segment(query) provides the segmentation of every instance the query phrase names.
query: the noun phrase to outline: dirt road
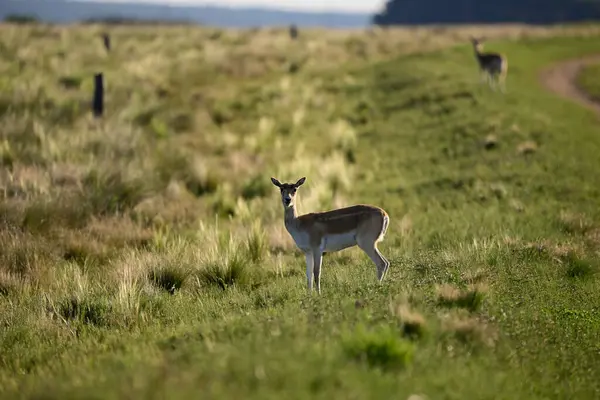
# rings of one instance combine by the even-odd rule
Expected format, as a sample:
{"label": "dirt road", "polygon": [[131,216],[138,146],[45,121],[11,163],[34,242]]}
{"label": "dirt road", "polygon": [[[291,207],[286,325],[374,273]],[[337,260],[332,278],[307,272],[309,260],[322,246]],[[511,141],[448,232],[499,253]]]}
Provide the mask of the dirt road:
{"label": "dirt road", "polygon": [[559,95],[570,99],[594,111],[600,116],[600,102],[593,99],[577,86],[575,81],[578,73],[584,66],[596,63],[600,63],[600,55],[597,55],[563,62],[548,67],[541,72],[540,77],[542,84],[551,91]]}

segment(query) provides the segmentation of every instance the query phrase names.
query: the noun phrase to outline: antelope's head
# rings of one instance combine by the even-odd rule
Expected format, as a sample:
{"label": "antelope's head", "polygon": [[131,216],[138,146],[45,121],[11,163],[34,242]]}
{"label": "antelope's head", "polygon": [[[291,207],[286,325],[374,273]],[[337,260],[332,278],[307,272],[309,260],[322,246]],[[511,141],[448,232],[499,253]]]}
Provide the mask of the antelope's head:
{"label": "antelope's head", "polygon": [[272,183],[280,189],[282,203],[285,208],[293,207],[295,203],[295,198],[297,190],[306,180],[305,176],[293,184],[287,183],[280,183],[276,178],[271,178]]}
{"label": "antelope's head", "polygon": [[479,52],[483,50],[483,43],[481,39],[478,39],[474,37],[470,37],[470,40],[475,50]]}

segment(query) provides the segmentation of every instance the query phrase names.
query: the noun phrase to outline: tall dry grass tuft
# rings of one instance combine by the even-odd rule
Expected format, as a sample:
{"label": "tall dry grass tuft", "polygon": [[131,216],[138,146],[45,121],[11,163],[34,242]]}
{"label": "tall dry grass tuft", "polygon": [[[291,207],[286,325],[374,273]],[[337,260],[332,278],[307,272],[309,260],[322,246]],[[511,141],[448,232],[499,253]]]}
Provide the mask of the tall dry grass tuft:
{"label": "tall dry grass tuft", "polygon": [[91,171],[83,182],[85,189],[85,201],[95,215],[119,214],[132,209],[138,204],[154,190],[146,181],[140,178],[128,178],[122,171],[106,172]]}
{"label": "tall dry grass tuft", "polygon": [[443,316],[442,321],[442,331],[446,334],[450,335],[464,343],[474,345],[482,344],[489,347],[493,347],[498,339],[498,334],[497,329],[482,319],[464,315],[460,313],[454,313]]}
{"label": "tall dry grass tuft", "polygon": [[250,266],[248,261],[237,247],[227,252],[221,254],[217,257],[210,258],[205,261],[202,269],[197,273],[196,278],[199,286],[213,286],[225,290],[231,287],[243,288],[251,283],[251,274],[249,270]]}
{"label": "tall dry grass tuft", "polygon": [[214,193],[219,188],[219,177],[210,169],[205,161],[195,156],[190,162],[186,173],[183,178],[184,181],[188,190],[194,194],[200,196],[209,193]]}
{"label": "tall dry grass tuft", "polygon": [[482,305],[488,290],[488,288],[486,284],[480,282],[473,284],[469,284],[466,289],[462,290],[449,284],[437,285],[436,290],[438,303],[447,307],[455,307],[464,308],[470,311],[477,311]]}
{"label": "tall dry grass tuft", "polygon": [[392,313],[399,321],[401,332],[405,337],[416,339],[424,337],[427,333],[427,323],[423,315],[414,310],[408,303],[403,302],[399,303],[393,303],[389,305]]}
{"label": "tall dry grass tuft", "polygon": [[164,292],[172,295],[185,288],[187,282],[200,261],[199,249],[194,241],[175,236],[169,237],[162,241],[158,237],[153,246],[147,249],[130,249],[122,253],[121,257],[114,261],[111,266],[112,272],[108,284],[113,285],[116,289],[113,300],[120,315],[129,323],[145,322],[156,312],[160,311],[160,295]]}
{"label": "tall dry grass tuft", "polygon": [[137,320],[141,313],[142,296],[143,292],[147,287],[145,277],[147,273],[147,268],[144,261],[150,260],[153,256],[149,255],[141,254],[135,251],[129,251],[122,256],[119,260],[114,263],[113,279],[116,285],[115,302],[119,312],[129,323],[133,320]]}
{"label": "tall dry grass tuft", "polygon": [[252,263],[257,264],[261,262],[269,256],[269,247],[266,235],[261,223],[258,219],[252,226],[250,231],[247,236],[245,245],[247,254],[249,258]]}
{"label": "tall dry grass tuft", "polygon": [[357,144],[357,134],[353,127],[346,121],[341,119],[334,122],[329,130],[330,137],[333,142],[335,147],[342,151],[347,151],[353,149]]}
{"label": "tall dry grass tuft", "polygon": [[27,233],[9,230],[3,230],[0,234],[0,247],[2,250],[0,253],[0,270],[12,275],[31,278],[37,278],[46,270],[50,268],[58,262],[59,256],[57,249],[52,247],[50,243],[43,238]]}
{"label": "tall dry grass tuft", "polygon": [[566,211],[562,211],[559,216],[558,221],[559,225],[565,232],[575,234],[584,234],[594,228],[594,223],[587,216],[580,213],[570,212]]}
{"label": "tall dry grass tuft", "polygon": [[149,274],[148,278],[156,287],[164,290],[168,293],[172,295],[179,291],[190,274],[190,270],[185,270],[175,267],[170,267],[161,267],[153,269]]}
{"label": "tall dry grass tuft", "polygon": [[9,297],[16,293],[20,292],[23,287],[27,285],[27,281],[22,277],[10,272],[0,270],[0,296],[4,296]]}
{"label": "tall dry grass tuft", "polygon": [[231,236],[225,237],[221,236],[207,249],[202,259],[201,267],[196,273],[196,281],[199,287],[217,287],[223,290],[233,287],[244,287],[252,283],[251,261],[248,257],[247,251],[242,243]]}
{"label": "tall dry grass tuft", "polygon": [[56,321],[70,329],[80,324],[99,326],[107,326],[113,322],[112,305],[109,300],[104,289],[96,283],[92,283],[93,277],[78,265],[74,263],[65,263],[59,268],[55,267],[48,272],[46,285],[41,292],[49,318]]}

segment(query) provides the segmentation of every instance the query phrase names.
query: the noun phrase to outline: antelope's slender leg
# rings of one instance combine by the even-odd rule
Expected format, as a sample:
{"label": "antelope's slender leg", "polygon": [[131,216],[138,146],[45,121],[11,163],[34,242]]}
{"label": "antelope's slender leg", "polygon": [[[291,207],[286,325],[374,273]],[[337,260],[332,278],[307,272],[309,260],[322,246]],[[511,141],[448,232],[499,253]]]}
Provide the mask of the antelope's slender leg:
{"label": "antelope's slender leg", "polygon": [[506,71],[507,70],[503,69],[499,76],[499,79],[501,90],[504,94],[506,91]]}
{"label": "antelope's slender leg", "polygon": [[490,80],[490,88],[494,91],[496,91],[497,83],[496,75],[491,73],[488,73]]}
{"label": "antelope's slender leg", "polygon": [[312,291],[313,277],[313,263],[314,261],[313,254],[309,252],[308,252],[306,253],[305,254],[306,264],[306,268],[307,288],[310,293]]}
{"label": "antelope's slender leg", "polygon": [[378,281],[382,281],[385,276],[386,273],[389,268],[390,264],[390,262],[382,255],[377,246],[377,243],[374,244],[374,249],[379,257],[383,260],[384,264],[383,270],[379,270],[379,267],[378,270]]}
{"label": "antelope's slender leg", "polygon": [[488,83],[488,78],[487,74],[485,70],[481,69],[480,72],[480,84],[483,84]]}
{"label": "antelope's slender leg", "polygon": [[317,292],[320,294],[320,277],[322,261],[322,254],[320,250],[315,250],[317,251],[313,251],[314,259],[313,263],[314,279]]}
{"label": "antelope's slender leg", "polygon": [[360,238],[357,242],[358,247],[362,249],[367,255],[373,261],[377,268],[377,276],[380,283],[382,279],[389,262],[382,256],[376,248],[375,242],[370,240],[360,240]]}

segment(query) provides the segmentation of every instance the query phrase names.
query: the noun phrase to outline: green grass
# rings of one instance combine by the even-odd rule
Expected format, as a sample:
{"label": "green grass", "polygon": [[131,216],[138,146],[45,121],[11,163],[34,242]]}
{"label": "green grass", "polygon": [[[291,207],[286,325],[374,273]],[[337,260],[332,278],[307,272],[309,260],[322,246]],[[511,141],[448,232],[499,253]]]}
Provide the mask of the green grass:
{"label": "green grass", "polygon": [[[160,27],[161,36],[146,27],[117,27],[113,33],[114,51],[109,55],[92,43],[100,27],[2,26],[0,66],[0,160],[0,398],[28,398],[207,398],[405,398],[418,393],[434,399],[509,399],[596,398],[600,393],[598,347],[600,288],[600,228],[598,160],[600,145],[596,115],[543,90],[536,72],[549,63],[597,52],[598,28],[532,28],[527,35],[513,27],[473,27],[439,30],[372,32],[306,32],[294,45],[286,41],[285,30],[248,33],[184,27]],[[306,295],[304,259],[285,232],[279,195],[268,179],[272,176],[285,181],[308,177],[299,192],[301,213],[355,203],[379,204],[392,218],[381,251],[392,263],[383,284],[377,283],[375,266],[357,248],[324,256],[320,295]],[[507,53],[511,67],[505,96],[481,86],[467,35],[478,30],[494,33],[486,48]],[[107,116],[95,122],[86,110],[92,72],[102,67],[107,77]],[[289,63],[300,61],[300,70],[288,74]],[[321,65],[315,59],[327,51],[332,52]]]}
{"label": "green grass", "polygon": [[577,77],[577,82],[578,86],[585,90],[593,99],[600,100],[600,65],[595,64],[584,67]]}

